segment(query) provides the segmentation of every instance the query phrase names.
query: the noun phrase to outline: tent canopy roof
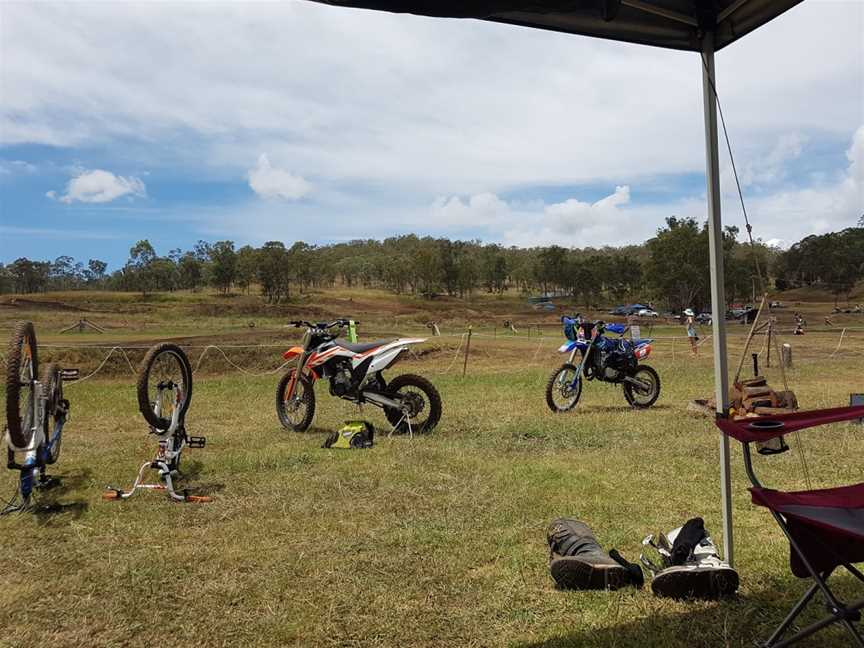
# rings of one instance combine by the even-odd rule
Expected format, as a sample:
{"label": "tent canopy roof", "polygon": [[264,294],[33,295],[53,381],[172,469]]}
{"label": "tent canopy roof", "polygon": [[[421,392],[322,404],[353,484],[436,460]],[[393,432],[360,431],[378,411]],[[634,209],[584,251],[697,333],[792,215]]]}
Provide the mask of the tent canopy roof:
{"label": "tent canopy roof", "polygon": [[705,31],[715,31],[715,49],[719,50],[781,14],[803,0],[315,0],[326,4],[439,17],[472,18],[681,50],[701,51],[700,35]]}

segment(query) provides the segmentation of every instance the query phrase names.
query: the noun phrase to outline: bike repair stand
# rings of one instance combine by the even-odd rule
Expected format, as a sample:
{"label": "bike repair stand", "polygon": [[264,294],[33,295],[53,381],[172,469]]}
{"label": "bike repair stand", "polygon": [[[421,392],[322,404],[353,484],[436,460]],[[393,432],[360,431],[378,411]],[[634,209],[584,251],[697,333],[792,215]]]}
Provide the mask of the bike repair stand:
{"label": "bike repair stand", "polygon": [[[38,446],[39,441],[37,429],[43,417],[49,415],[43,410],[38,413],[30,443],[24,448],[18,448],[13,445],[7,431],[5,437],[7,448],[7,468],[25,473],[19,481],[19,486],[14,497],[0,511],[0,516],[16,512],[27,511],[33,509],[32,496],[33,490],[45,491],[60,485],[60,478],[47,475],[46,468],[53,444],[58,443],[69,411],[69,402],[64,399],[59,404],[54,426],[49,444],[47,439],[42,446]],[[41,383],[36,382],[37,402],[43,402]],[[26,457],[23,464],[16,463],[16,453],[24,453]],[[38,469],[39,477],[34,480],[36,468]]]}
{"label": "bike repair stand", "polygon": [[[167,430],[160,430],[151,426],[150,433],[158,436],[158,448],[155,458],[142,464],[131,490],[125,491],[109,486],[102,496],[104,500],[122,500],[130,498],[139,488],[166,492],[173,500],[194,503],[203,503],[212,501],[212,497],[189,494],[188,489],[176,490],[173,480],[179,476],[179,465],[182,452],[185,447],[194,448],[204,448],[206,443],[206,437],[187,436],[184,421],[180,418],[177,404],[180,394],[178,387],[172,384],[164,386],[160,384],[157,389],[157,397],[154,409],[157,416],[161,416],[163,392],[173,392],[175,407],[172,414],[171,424]],[[157,470],[159,481],[152,483],[144,483],[144,476],[148,469]]]}

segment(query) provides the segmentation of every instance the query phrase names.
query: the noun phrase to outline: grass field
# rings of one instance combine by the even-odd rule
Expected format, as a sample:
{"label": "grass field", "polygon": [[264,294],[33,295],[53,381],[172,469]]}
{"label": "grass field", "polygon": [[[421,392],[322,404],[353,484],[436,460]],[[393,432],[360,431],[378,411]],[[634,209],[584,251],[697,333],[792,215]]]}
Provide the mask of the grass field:
{"label": "grass field", "polygon": [[[676,602],[653,598],[650,589],[577,593],[556,591],[548,574],[545,526],[557,515],[573,515],[590,523],[602,543],[636,561],[642,537],[701,515],[720,540],[718,436],[710,421],[686,413],[686,401],[712,392],[710,348],[694,360],[664,339],[650,360],[664,380],[661,398],[651,411],[631,411],[616,387],[589,384],[575,413],[556,416],[546,410],[542,395],[546,377],[557,362],[558,337],[475,337],[468,375],[463,379],[456,337],[429,342],[432,351],[397,368],[430,376],[442,393],[445,415],[431,437],[379,437],[370,451],[320,450],[325,435],[357,410],[317,389],[319,410],[312,430],[301,434],[282,431],[273,412],[277,374],[256,377],[202,363],[187,424],[191,434],[208,436],[207,448],[184,452],[186,485],[215,498],[209,505],[176,504],[149,492],[122,503],[101,501],[105,485],[127,486],[156,446],[137,410],[132,372],[120,362],[90,380],[67,387],[73,409],[56,472],[63,486],[42,496],[47,511],[1,517],[0,646],[617,646],[746,646],[769,633],[807,585],[788,572],[788,548],[767,512],[750,504],[739,450],[732,448],[737,562],[742,581],[738,598],[720,603]],[[860,482],[864,428],[843,423],[791,439],[793,452],[758,462],[766,484],[803,489],[801,445],[815,486]],[[809,335],[795,341],[796,365],[788,377],[804,408],[841,405],[852,391],[864,391],[860,331],[830,360],[839,335]],[[173,322],[166,311],[153,316],[155,338],[197,329],[203,343],[224,339],[233,329],[216,316],[205,331],[185,316]],[[259,355],[229,350],[237,363],[261,372],[279,366],[278,349],[266,349]],[[68,340],[47,334],[69,313],[34,309],[23,314],[36,321],[41,340]],[[74,336],[68,343],[145,341],[148,331],[133,314],[130,336]],[[100,353],[48,348],[42,358],[79,354],[85,373],[98,365]],[[808,646],[846,646],[844,634],[823,631]],[[14,472],[2,471],[0,495],[14,493]],[[257,325],[255,340],[277,340],[275,317],[269,334]],[[384,431],[384,417],[372,407],[362,412]],[[855,592],[853,581],[838,579],[840,593]],[[731,348],[740,349],[742,331],[736,331]],[[768,377],[777,387],[780,375],[769,369]]]}

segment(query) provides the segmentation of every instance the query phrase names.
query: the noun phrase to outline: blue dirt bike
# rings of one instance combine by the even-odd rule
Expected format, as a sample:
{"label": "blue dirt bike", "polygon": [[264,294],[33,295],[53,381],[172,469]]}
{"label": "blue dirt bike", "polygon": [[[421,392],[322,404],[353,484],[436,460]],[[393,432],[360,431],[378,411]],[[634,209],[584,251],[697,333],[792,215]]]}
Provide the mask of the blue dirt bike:
{"label": "blue dirt bike", "polygon": [[[561,318],[567,342],[558,351],[569,354],[568,361],[553,372],[546,386],[546,403],[552,411],[558,413],[572,410],[580,399],[584,381],[593,380],[622,385],[625,399],[632,407],[642,409],[649,407],[655,403],[660,393],[660,377],[653,368],[639,362],[650,356],[652,339],[628,340],[622,336],[628,328],[620,324],[607,324],[601,321],[589,322],[578,316]],[[606,332],[620,336],[613,339],[606,336]],[[581,359],[576,363],[577,351]]]}

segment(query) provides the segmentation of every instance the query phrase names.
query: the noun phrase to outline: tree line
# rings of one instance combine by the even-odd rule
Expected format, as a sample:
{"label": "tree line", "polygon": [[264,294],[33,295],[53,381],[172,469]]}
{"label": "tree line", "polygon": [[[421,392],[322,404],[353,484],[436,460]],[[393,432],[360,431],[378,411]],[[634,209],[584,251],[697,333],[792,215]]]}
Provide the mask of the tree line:
{"label": "tree line", "polygon": [[[269,304],[288,301],[298,292],[333,286],[376,288],[433,299],[439,295],[466,298],[479,291],[501,295],[507,291],[569,297],[588,307],[623,301],[652,301],[674,311],[687,307],[709,309],[708,228],[694,219],[670,217],[652,238],[639,245],[596,248],[567,248],[555,245],[529,248],[411,235],[398,236],[380,240],[361,240],[317,246],[298,241],[289,246],[272,240],[257,248],[248,245],[237,248],[233,241],[199,242],[190,250],[174,249],[161,257],[147,239],[132,245],[126,264],[110,273],[106,262],[91,258],[86,264],[64,255],[52,261],[35,261],[23,257],[0,267],[0,293],[32,293],[48,291],[86,289],[150,292],[212,288],[221,293],[258,291]],[[722,238],[728,303],[748,301],[770,283],[779,290],[802,286],[823,286],[838,297],[847,296],[858,281],[864,279],[864,218],[858,226],[823,235],[808,236],[785,251],[758,242],[753,245],[738,242],[738,228],[726,227]]]}

